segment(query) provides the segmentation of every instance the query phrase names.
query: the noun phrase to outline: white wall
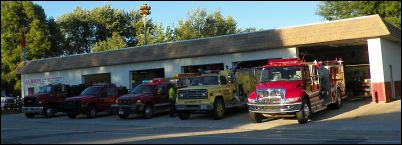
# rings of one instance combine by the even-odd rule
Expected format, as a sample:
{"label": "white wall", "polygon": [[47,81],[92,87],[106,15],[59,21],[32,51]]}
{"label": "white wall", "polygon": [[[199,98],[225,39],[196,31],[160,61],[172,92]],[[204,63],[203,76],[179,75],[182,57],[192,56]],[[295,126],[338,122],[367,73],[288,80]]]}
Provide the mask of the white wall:
{"label": "white wall", "polygon": [[389,65],[392,65],[392,74],[394,81],[401,80],[401,46],[400,42],[395,42],[385,39],[381,39],[381,46],[383,62],[384,72],[384,78],[386,82],[390,82],[391,80],[390,70]]}
{"label": "white wall", "polygon": [[381,47],[381,39],[379,38],[372,38],[374,39],[369,39],[367,40],[368,44],[369,60],[370,66],[370,70],[371,82],[384,82],[383,62]]}
{"label": "white wall", "polygon": [[374,38],[372,39],[368,39],[368,45],[369,57],[371,77],[371,81],[374,82],[390,82],[391,79],[389,65],[392,65],[393,75],[393,77],[394,81],[399,80],[401,80],[401,46],[400,42],[394,42],[386,39],[380,38]]}
{"label": "white wall", "polygon": [[24,96],[28,94],[28,88],[33,86],[36,94],[41,84],[32,85],[23,83],[27,79],[39,79],[53,77],[63,77],[62,83],[73,85],[81,84],[83,82],[82,75],[104,73],[111,73],[111,82],[119,86],[125,86],[129,89],[131,84],[130,71],[139,70],[159,68],[164,68],[165,77],[171,77],[175,75],[173,74],[181,73],[181,66],[196,65],[218,63],[224,63],[224,66],[232,67],[232,62],[241,61],[274,58],[282,57],[283,58],[291,58],[298,57],[297,50],[295,47],[290,48],[283,48],[249,52],[220,55],[198,57],[177,59],[170,60],[156,61],[137,63],[108,66],[88,68],[67,70],[50,72],[29,74],[25,74],[21,75],[22,85],[22,95]]}

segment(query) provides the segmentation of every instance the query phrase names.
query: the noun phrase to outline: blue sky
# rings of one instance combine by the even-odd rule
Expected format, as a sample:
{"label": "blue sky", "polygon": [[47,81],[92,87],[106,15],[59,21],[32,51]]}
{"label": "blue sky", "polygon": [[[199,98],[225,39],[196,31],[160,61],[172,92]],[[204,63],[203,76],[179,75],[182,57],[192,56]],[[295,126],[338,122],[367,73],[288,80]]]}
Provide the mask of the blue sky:
{"label": "blue sky", "polygon": [[294,1],[35,1],[34,3],[41,5],[44,9],[47,16],[52,17],[56,19],[63,14],[71,12],[78,6],[87,10],[107,4],[111,4],[112,8],[123,9],[127,11],[140,8],[138,7],[145,3],[151,6],[151,10],[152,14],[148,17],[153,18],[153,22],[162,23],[164,27],[169,26],[176,25],[178,19],[185,19],[188,11],[197,7],[204,8],[209,12],[212,12],[216,10],[220,10],[224,16],[232,16],[237,22],[237,26],[240,28],[246,28],[253,27],[265,29],[270,29],[312,23],[323,22],[323,19],[319,16],[315,14],[315,11],[319,2],[315,1],[306,1],[302,2]]}

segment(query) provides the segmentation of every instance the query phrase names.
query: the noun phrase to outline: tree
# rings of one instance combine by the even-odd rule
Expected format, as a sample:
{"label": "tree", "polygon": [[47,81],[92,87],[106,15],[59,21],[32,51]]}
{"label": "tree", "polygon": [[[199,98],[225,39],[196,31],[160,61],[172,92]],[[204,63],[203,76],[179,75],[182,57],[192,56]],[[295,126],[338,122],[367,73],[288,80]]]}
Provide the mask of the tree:
{"label": "tree", "polygon": [[94,30],[93,23],[90,18],[89,13],[89,12],[79,7],[76,7],[72,13],[68,13],[63,15],[59,18],[56,21],[57,25],[59,25],[61,33],[62,33],[63,39],[64,40],[62,45],[64,52],[64,54],[70,55],[72,54],[89,53],[91,45],[95,42],[95,35]]}
{"label": "tree", "polygon": [[26,29],[26,36],[27,60],[32,60],[44,57],[50,57],[55,56],[56,52],[52,46],[54,45],[50,38],[51,34],[46,16],[42,7],[31,2],[26,1],[22,2],[18,1],[2,1],[1,4],[1,71],[1,87],[9,92],[13,92],[15,93],[19,92],[21,86],[20,81],[20,76],[16,74],[15,70],[17,66],[22,60],[22,44],[21,46],[23,29]]}
{"label": "tree", "polygon": [[91,52],[96,52],[110,50],[114,50],[127,47],[126,43],[123,39],[118,33],[114,32],[112,35],[112,37],[108,39],[103,41],[99,41],[95,43],[91,50]]}
{"label": "tree", "polygon": [[175,35],[177,40],[185,40],[192,39],[209,37],[223,35],[232,34],[236,33],[237,28],[236,27],[236,22],[230,15],[226,18],[222,15],[220,11],[216,11],[211,14],[208,14],[205,9],[198,8],[191,11],[187,14],[187,18],[184,20],[179,20],[177,29],[175,27]]}
{"label": "tree", "polygon": [[327,20],[333,20],[342,19],[360,16],[370,15],[377,14],[381,17],[395,26],[401,29],[401,2],[397,1],[325,1],[319,3],[316,13],[317,14],[323,17]]}

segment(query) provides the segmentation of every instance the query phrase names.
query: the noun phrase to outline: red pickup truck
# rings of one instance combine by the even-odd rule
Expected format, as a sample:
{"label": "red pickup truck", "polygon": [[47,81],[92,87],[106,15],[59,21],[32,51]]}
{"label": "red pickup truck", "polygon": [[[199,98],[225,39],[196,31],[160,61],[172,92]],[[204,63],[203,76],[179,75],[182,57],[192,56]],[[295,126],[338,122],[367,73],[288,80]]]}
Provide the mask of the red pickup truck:
{"label": "red pickup truck", "polygon": [[111,114],[112,114],[111,107],[110,109],[111,104],[114,104],[117,98],[121,95],[123,95],[127,93],[126,89],[122,88],[119,88],[114,85],[102,84],[98,85],[94,85],[86,89],[78,96],[68,98],[64,100],[62,104],[63,110],[68,116],[70,118],[74,118],[79,114],[84,114],[89,118],[95,118],[97,113],[103,111],[107,111]]}
{"label": "red pickup truck", "polygon": [[152,118],[153,114],[157,112],[167,112],[170,108],[168,92],[171,87],[175,88],[173,84],[165,82],[154,81],[148,83],[139,85],[132,90],[129,94],[119,97],[116,101],[116,103],[111,106],[114,111],[119,113],[118,114],[121,119],[126,119],[129,115],[133,113],[142,114],[142,118]]}
{"label": "red pickup truck", "polygon": [[60,103],[65,99],[69,97],[79,95],[82,91],[88,87],[89,86],[83,85],[75,85],[71,86],[64,84],[48,84],[50,85],[41,86],[38,93],[32,94],[34,95],[29,95],[24,97],[22,103],[23,103],[22,112],[24,112],[26,117],[29,118],[42,114],[45,118],[54,117],[55,113],[59,112],[63,112],[62,111],[60,107]]}

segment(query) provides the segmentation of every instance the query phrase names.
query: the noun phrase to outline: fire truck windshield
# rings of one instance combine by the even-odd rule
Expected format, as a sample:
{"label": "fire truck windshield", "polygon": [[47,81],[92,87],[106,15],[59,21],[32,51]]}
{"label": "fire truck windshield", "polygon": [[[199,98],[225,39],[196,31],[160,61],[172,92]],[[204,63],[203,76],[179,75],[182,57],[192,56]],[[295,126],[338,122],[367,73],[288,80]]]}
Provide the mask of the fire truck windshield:
{"label": "fire truck windshield", "polygon": [[301,67],[299,66],[291,66],[283,67],[285,66],[282,66],[278,67],[274,67],[264,68],[261,73],[260,83],[261,82],[265,82],[282,81],[287,81],[302,80],[302,74]]}
{"label": "fire truck windshield", "polygon": [[207,85],[217,85],[219,84],[218,77],[216,76],[203,76],[201,77],[197,77],[193,78],[193,80],[191,82],[191,86]]}
{"label": "fire truck windshield", "polygon": [[39,89],[39,93],[50,93],[52,88],[51,86],[41,86]]}

